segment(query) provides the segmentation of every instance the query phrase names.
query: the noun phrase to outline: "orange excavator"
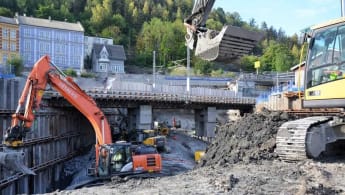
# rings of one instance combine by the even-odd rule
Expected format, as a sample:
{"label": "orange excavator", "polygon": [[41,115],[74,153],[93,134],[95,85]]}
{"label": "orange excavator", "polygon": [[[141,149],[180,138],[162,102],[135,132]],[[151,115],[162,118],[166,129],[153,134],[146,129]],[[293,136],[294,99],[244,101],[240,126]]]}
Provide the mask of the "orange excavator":
{"label": "orange excavator", "polygon": [[[144,146],[138,147],[126,142],[112,143],[111,130],[107,119],[94,100],[89,96],[74,82],[72,78],[65,75],[57,66],[53,64],[48,56],[44,56],[37,61],[29,75],[19,101],[18,106],[15,112],[12,116],[11,126],[7,129],[3,143],[6,147],[4,152],[0,152],[0,164],[8,168],[16,171],[20,171],[26,174],[35,174],[28,168],[22,164],[23,152],[15,152],[22,146],[25,135],[30,129],[34,121],[35,115],[35,111],[39,109],[40,103],[45,90],[48,83],[54,89],[60,93],[63,97],[83,114],[90,122],[95,132],[97,142],[95,143],[96,158],[95,167],[88,170],[89,175],[95,175],[99,177],[117,175],[126,175],[153,172],[160,172],[162,168],[161,157],[157,152]],[[21,109],[25,102],[25,107],[24,114],[20,113]]]}

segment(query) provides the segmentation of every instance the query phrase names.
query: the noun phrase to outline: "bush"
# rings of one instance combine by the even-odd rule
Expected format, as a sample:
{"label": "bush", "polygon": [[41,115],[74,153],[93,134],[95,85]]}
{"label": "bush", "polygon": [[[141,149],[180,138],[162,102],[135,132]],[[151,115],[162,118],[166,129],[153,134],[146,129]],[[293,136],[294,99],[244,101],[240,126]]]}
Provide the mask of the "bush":
{"label": "bush", "polygon": [[82,72],[80,76],[86,78],[94,78],[95,76],[95,74],[90,72]]}
{"label": "bush", "polygon": [[76,77],[77,75],[76,71],[71,68],[69,68],[63,71],[66,75],[73,77]]}
{"label": "bush", "polygon": [[214,77],[222,77],[224,72],[222,69],[217,69],[219,70],[212,70],[211,72],[211,76]]}
{"label": "bush", "polygon": [[23,66],[23,62],[21,58],[17,56],[13,58],[12,59],[7,61],[7,66],[11,66],[8,68],[11,69],[11,73],[13,73],[17,76],[21,76],[21,74],[24,68]]}

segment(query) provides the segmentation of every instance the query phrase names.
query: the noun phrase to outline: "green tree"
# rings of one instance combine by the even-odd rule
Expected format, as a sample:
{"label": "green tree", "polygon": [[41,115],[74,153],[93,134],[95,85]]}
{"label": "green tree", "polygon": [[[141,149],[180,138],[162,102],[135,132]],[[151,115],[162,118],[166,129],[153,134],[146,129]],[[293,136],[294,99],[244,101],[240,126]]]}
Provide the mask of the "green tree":
{"label": "green tree", "polygon": [[284,71],[288,71],[290,67],[294,66],[295,57],[294,59],[293,55],[286,45],[279,43],[273,42],[273,40],[265,51],[263,55],[260,59],[263,65],[263,69],[265,70],[272,71],[280,71],[278,72]]}
{"label": "green tree", "polygon": [[156,51],[156,55],[159,65],[165,65],[170,60],[182,59],[185,49],[184,44],[184,40],[180,37],[184,37],[185,29],[182,23],[182,21],[168,22],[163,21],[157,18],[153,18],[150,22],[145,22],[141,31],[137,39],[137,51],[139,55],[140,60],[146,59],[145,62],[146,65],[152,65],[152,52]]}
{"label": "green tree", "polygon": [[77,75],[77,74],[75,70],[71,68],[69,68],[63,71],[66,75],[74,77],[78,76]]}
{"label": "green tree", "polygon": [[300,55],[300,51],[297,45],[294,44],[291,50],[291,54],[293,55],[295,59],[294,64],[295,64],[299,63]]}
{"label": "green tree", "polygon": [[10,9],[4,7],[0,7],[0,15],[2,16],[9,17],[13,17],[13,15]]}
{"label": "green tree", "polygon": [[256,28],[257,24],[256,26],[256,22],[254,18],[251,18],[249,22],[249,26],[255,28]]}
{"label": "green tree", "polygon": [[194,67],[193,69],[195,74],[198,75],[211,75],[212,69],[213,71],[214,63],[200,59],[201,58],[194,57],[193,60],[193,67]]}
{"label": "green tree", "polygon": [[211,71],[210,75],[213,77],[221,77],[222,76],[224,72],[223,69],[219,68],[221,69],[213,70]]}
{"label": "green tree", "polygon": [[259,60],[259,57],[251,55],[246,55],[242,57],[241,57],[240,61],[241,69],[245,70],[246,71],[255,71],[254,64],[255,62]]}
{"label": "green tree", "polygon": [[17,56],[7,61],[7,65],[10,66],[11,72],[14,71],[14,74],[17,76],[21,76],[21,74],[24,68],[22,59],[19,57]]}
{"label": "green tree", "polygon": [[213,20],[215,19],[210,19],[208,20],[207,20],[206,24],[207,28],[214,30],[216,30],[220,31],[222,29],[223,25],[221,22],[217,21]]}
{"label": "green tree", "polygon": [[148,15],[150,14],[150,9],[151,5],[150,4],[150,0],[145,0],[144,6],[143,9],[143,14]]}

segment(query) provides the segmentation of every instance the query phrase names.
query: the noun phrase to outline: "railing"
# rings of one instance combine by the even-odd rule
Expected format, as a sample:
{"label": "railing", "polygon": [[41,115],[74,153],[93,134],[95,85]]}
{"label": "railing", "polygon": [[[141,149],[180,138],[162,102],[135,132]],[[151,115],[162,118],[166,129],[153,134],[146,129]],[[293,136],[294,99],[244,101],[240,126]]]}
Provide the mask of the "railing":
{"label": "railing", "polygon": [[237,96],[235,92],[233,91],[221,89],[215,89],[199,87],[191,87],[188,93],[185,86],[158,85],[154,87],[152,85],[143,83],[135,82],[123,82],[118,82],[110,83],[107,88],[97,87],[86,89],[85,91],[94,95],[101,95],[112,94],[117,97],[122,97],[126,96],[128,99],[139,98],[144,98],[150,100],[157,100],[162,99],[168,101],[186,101],[186,100],[194,102],[208,102],[221,103],[222,101],[225,103],[233,103],[243,102],[243,104],[255,104],[255,98],[247,97],[249,98],[241,97]]}
{"label": "railing", "polygon": [[243,73],[239,75],[239,79],[242,80],[263,81],[270,81],[277,82],[285,81],[294,80],[295,74],[294,76],[294,72],[279,73],[271,72],[270,73],[260,74],[257,75],[253,73]]}

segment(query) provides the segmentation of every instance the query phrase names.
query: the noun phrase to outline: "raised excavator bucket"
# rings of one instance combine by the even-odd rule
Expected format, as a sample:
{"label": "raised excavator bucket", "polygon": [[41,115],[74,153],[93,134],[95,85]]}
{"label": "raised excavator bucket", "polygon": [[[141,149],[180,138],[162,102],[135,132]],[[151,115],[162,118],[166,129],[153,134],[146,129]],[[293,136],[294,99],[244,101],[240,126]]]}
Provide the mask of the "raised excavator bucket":
{"label": "raised excavator bucket", "polygon": [[36,175],[34,172],[25,165],[23,164],[24,160],[24,152],[13,151],[9,149],[7,149],[2,152],[0,152],[0,164],[7,169],[16,172],[20,172],[24,174]]}
{"label": "raised excavator bucket", "polygon": [[191,49],[195,51],[195,55],[205,60],[212,61],[221,61],[226,62],[250,53],[255,46],[264,36],[262,33],[247,30],[239,27],[231,26],[224,26],[220,32],[206,28],[206,22],[214,4],[216,0],[195,0],[193,8],[191,15],[184,19],[184,24],[187,29],[186,41],[186,45]]}
{"label": "raised excavator bucket", "polygon": [[219,61],[226,62],[250,53],[257,43],[264,37],[262,33],[247,30],[239,27],[233,26],[224,26],[220,32],[208,29],[206,32],[200,33],[197,34],[197,41],[195,47],[195,55],[205,60],[210,61]]}

